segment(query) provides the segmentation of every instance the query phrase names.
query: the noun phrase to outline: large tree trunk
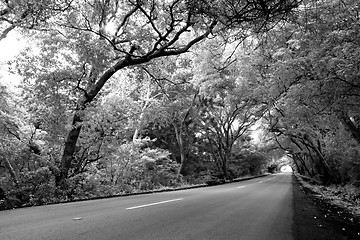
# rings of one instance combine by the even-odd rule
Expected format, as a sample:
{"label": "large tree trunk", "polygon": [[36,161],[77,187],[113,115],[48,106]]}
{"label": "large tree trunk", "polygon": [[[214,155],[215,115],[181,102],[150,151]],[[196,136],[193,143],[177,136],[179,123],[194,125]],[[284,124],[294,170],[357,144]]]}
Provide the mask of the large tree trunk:
{"label": "large tree trunk", "polygon": [[135,130],[133,136],[133,142],[134,142],[139,138],[139,134],[140,134],[143,128],[145,116],[145,113],[148,107],[150,106],[151,102],[151,92],[150,85],[149,85],[147,90],[146,99],[144,103],[143,104],[139,118],[138,122],[137,122]]}
{"label": "large tree trunk", "polygon": [[360,144],[360,128],[356,126],[354,122],[351,119],[347,113],[343,111],[342,111],[337,114],[337,115],[344,127],[345,127],[346,131],[348,131],[355,140]]}
{"label": "large tree trunk", "polygon": [[[185,115],[181,118],[176,112],[175,116],[179,116],[174,119],[174,120],[173,124],[176,138],[178,144],[180,155],[180,166],[178,172],[178,177],[179,175],[184,173],[184,170],[186,166],[186,159],[185,155],[186,155],[184,144],[183,135],[184,133],[183,128],[185,128],[185,132],[189,137],[188,130],[186,123],[185,123],[189,116],[194,106],[197,97],[199,92],[196,92],[194,96],[191,104]],[[192,143],[187,142],[188,146]],[[177,124],[177,121],[179,121],[179,124]]]}
{"label": "large tree trunk", "polygon": [[222,172],[224,180],[227,180],[229,178],[229,174],[228,163],[230,159],[231,155],[231,151],[230,149],[226,149],[227,148],[224,146],[221,147],[224,148],[226,148],[221,150],[219,151],[223,151],[222,156]]}
{"label": "large tree trunk", "polygon": [[228,162],[227,158],[224,158],[222,163],[222,167],[223,177],[226,181],[228,178],[228,174],[229,176],[228,171]]}
{"label": "large tree trunk", "polygon": [[97,95],[108,80],[119,70],[124,68],[129,65],[128,59],[126,57],[124,60],[119,62],[105,72],[93,86],[86,92],[84,94],[83,99],[79,100],[78,105],[73,117],[72,123],[72,127],[68,134],[64,144],[64,148],[59,168],[59,172],[56,176],[56,186],[64,186],[64,181],[67,179],[70,168],[73,161],[76,149],[76,145],[81,132],[82,126],[84,120],[83,116],[86,109],[88,103],[92,102]]}
{"label": "large tree trunk", "polygon": [[178,144],[180,156],[180,166],[178,172],[178,176],[183,173],[185,166],[185,153],[183,141],[182,134],[181,125],[180,128],[179,128],[176,123],[173,123],[174,127],[176,138]]}
{"label": "large tree trunk", "polygon": [[69,171],[74,158],[74,156],[76,149],[76,144],[78,140],[81,131],[83,119],[80,115],[82,113],[78,110],[74,115],[72,124],[73,128],[69,131],[65,144],[63,154],[61,160],[60,170],[57,176],[56,177],[56,185],[59,186],[63,185],[63,181],[68,177],[68,173]]}
{"label": "large tree trunk", "polygon": [[[150,59],[131,59],[130,55],[129,56],[118,62],[102,74],[100,78],[91,86],[88,91],[84,92],[83,98],[78,102],[78,106],[76,111],[75,111],[72,123],[72,128],[69,132],[66,139],[60,165],[59,173],[56,177],[56,186],[64,186],[64,181],[68,178],[68,174],[72,163],[74,159],[74,155],[76,150],[76,146],[81,130],[84,119],[83,120],[84,111],[86,110],[88,103],[91,103],[101,90],[107,81],[118,71],[132,65],[144,63],[150,61]],[[135,47],[130,50],[130,54],[131,54],[135,51]]]}
{"label": "large tree trunk", "polygon": [[133,135],[133,142],[137,142],[136,141],[139,137],[140,132],[142,131],[144,118],[145,118],[145,108],[143,108],[141,114],[140,112],[140,116],[136,127]]}

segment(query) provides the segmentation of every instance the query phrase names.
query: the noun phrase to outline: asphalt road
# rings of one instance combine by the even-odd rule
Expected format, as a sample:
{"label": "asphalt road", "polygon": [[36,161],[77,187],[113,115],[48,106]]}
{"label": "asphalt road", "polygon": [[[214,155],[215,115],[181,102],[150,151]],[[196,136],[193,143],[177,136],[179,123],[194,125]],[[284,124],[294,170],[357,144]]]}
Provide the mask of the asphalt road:
{"label": "asphalt road", "polygon": [[293,239],[293,202],[291,173],[282,173],[255,179],[211,187],[143,195],[139,195],[106,199],[27,208],[4,211],[0,212],[0,240],[24,240],[28,239],[35,240],[45,239],[50,240],[64,239],[85,240],[130,240],[137,239],[156,240],[165,239],[169,240],[177,239],[254,240],[289,240]]}

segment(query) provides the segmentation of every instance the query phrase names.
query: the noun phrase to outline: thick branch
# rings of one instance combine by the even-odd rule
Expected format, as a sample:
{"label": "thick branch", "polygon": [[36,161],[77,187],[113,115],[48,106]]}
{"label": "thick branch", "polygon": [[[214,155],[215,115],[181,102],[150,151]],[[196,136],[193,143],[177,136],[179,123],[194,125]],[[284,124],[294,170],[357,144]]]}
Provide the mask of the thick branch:
{"label": "thick branch", "polygon": [[348,114],[346,112],[342,111],[338,112],[337,116],[346,129],[356,141],[360,144],[360,130],[353,122],[350,118]]}

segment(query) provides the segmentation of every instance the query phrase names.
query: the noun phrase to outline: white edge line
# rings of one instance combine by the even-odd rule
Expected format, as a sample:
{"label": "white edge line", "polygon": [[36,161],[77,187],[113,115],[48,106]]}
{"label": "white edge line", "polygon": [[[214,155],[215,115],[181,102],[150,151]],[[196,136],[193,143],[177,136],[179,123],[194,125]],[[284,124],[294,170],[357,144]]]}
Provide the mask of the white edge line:
{"label": "white edge line", "polygon": [[257,183],[262,183],[264,181],[260,181]]}
{"label": "white edge line", "polygon": [[169,200],[158,202],[147,204],[137,206],[126,208],[126,210],[130,210],[140,208],[151,206],[156,205],[167,203],[177,201],[183,200],[183,198],[180,198],[176,199]]}
{"label": "white edge line", "polygon": [[240,187],[236,187],[239,188],[244,188],[246,186],[238,186]]}

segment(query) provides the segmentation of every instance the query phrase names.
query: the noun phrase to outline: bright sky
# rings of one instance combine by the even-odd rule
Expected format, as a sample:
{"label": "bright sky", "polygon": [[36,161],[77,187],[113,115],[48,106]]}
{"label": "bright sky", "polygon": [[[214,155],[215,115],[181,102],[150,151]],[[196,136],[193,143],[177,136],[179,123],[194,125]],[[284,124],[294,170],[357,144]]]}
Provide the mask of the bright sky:
{"label": "bright sky", "polygon": [[287,165],[283,166],[282,166],[280,170],[282,172],[292,172],[292,170],[291,166]]}

